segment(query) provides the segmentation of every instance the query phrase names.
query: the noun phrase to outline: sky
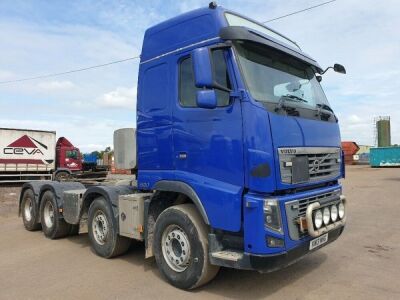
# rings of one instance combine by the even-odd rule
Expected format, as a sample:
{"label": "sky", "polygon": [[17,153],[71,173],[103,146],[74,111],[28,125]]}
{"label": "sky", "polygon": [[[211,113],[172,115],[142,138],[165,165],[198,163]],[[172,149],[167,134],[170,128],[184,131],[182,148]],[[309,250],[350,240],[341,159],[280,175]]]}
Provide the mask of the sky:
{"label": "sky", "polygon": [[[269,26],[294,40],[324,68],[337,62],[345,65],[347,75],[329,72],[324,75],[322,85],[333,109],[338,116],[343,140],[350,140],[369,145],[374,143],[374,118],[378,116],[391,116],[392,143],[400,144],[400,99],[396,95],[400,89],[400,1],[394,0],[338,0],[330,4],[302,13],[268,23]],[[209,1],[198,0],[182,1],[151,0],[145,1],[99,1],[79,0],[51,1],[1,0],[0,5],[0,81],[4,81],[58,72],[105,63],[139,55],[144,32],[148,27],[184,12],[207,5]],[[100,150],[112,145],[112,134],[115,129],[136,126],[136,95],[138,59],[88,71],[50,78],[0,85],[0,127],[39,129],[57,131],[57,136],[65,136],[85,152]],[[263,21],[324,2],[323,0],[220,0],[218,4],[259,21]]]}

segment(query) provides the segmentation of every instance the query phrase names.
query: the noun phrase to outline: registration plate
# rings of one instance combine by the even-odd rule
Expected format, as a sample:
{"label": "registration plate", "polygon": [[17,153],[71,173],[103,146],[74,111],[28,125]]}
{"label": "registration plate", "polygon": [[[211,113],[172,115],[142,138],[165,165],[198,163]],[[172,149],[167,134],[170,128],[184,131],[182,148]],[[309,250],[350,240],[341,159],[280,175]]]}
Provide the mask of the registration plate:
{"label": "registration plate", "polygon": [[328,233],[325,234],[317,238],[310,241],[309,251],[315,248],[321,246],[319,245],[325,244],[328,240]]}

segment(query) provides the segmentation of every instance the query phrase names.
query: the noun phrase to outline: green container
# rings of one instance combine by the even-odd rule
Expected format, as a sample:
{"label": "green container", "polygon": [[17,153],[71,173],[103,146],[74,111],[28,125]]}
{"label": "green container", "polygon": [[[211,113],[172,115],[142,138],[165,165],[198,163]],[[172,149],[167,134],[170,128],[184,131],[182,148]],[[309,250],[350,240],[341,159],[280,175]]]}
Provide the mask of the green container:
{"label": "green container", "polygon": [[394,166],[400,167],[400,147],[379,147],[377,148],[371,148],[370,151],[370,163],[371,167],[396,167]]}
{"label": "green container", "polygon": [[390,120],[388,119],[383,119],[378,121],[377,120],[376,127],[377,125],[378,141],[378,147],[390,147],[391,145],[390,123]]}

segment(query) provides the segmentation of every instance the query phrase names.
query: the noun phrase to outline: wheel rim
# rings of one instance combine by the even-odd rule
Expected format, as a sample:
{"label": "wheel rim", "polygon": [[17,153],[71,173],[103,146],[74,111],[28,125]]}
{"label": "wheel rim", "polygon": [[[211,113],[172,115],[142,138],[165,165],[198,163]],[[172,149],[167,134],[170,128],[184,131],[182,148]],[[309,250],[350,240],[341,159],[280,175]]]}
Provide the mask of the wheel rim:
{"label": "wheel rim", "polygon": [[97,211],[93,219],[92,225],[92,229],[93,235],[95,239],[98,244],[103,245],[106,243],[108,236],[109,228],[107,218],[105,214],[101,211]]}
{"label": "wheel rim", "polygon": [[171,269],[177,272],[182,272],[186,270],[190,262],[190,253],[191,249],[189,239],[185,232],[177,225],[169,225],[164,231],[162,237],[162,251],[164,259],[167,263]]}
{"label": "wheel rim", "polygon": [[44,212],[43,212],[45,224],[47,228],[49,228],[53,227],[54,221],[54,208],[52,203],[50,202],[52,201],[47,201],[44,208]]}
{"label": "wheel rim", "polygon": [[30,222],[32,219],[33,209],[32,202],[30,198],[27,198],[24,205],[24,216],[26,221]]}

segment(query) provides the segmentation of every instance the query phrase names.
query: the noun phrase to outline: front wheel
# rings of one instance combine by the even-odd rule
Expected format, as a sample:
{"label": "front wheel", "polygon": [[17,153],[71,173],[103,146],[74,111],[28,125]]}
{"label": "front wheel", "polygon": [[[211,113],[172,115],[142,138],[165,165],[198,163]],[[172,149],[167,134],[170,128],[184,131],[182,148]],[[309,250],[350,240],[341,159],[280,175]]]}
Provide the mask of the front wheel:
{"label": "front wheel", "polygon": [[155,227],[154,246],[154,252],[159,269],[165,278],[173,285],[182,289],[193,289],[205,284],[210,281],[218,274],[219,266],[214,266],[209,263],[208,250],[207,228],[193,204],[183,204],[171,207],[162,212],[157,219]]}

